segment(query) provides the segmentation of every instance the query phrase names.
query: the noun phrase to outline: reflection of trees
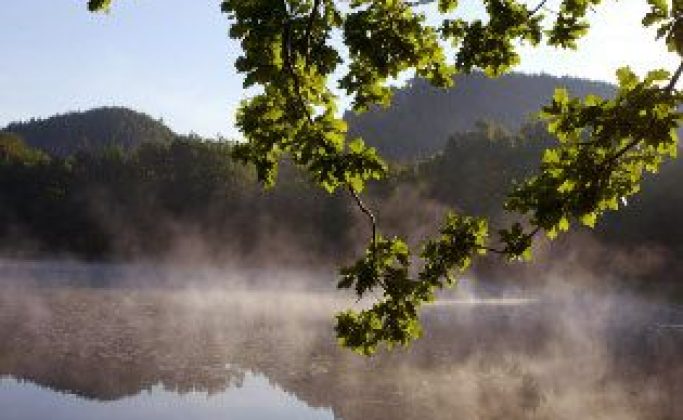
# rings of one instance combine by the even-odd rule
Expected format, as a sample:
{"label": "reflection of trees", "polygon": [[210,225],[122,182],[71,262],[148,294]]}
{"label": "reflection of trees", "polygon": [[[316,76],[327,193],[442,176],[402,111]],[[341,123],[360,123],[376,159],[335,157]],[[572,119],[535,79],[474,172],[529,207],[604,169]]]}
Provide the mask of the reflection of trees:
{"label": "reflection of trees", "polygon": [[593,309],[584,313],[558,304],[509,307],[437,307],[428,311],[426,337],[411,349],[366,359],[337,348],[330,325],[330,312],[335,303],[325,298],[286,294],[213,292],[209,293],[145,291],[84,290],[48,291],[18,294],[4,293],[0,299],[0,372],[89,398],[108,400],[134,395],[159,383],[166,389],[179,392],[198,391],[217,393],[241,385],[246,370],[266,375],[273,383],[312,406],[331,407],[337,416],[345,419],[428,418],[581,418],[599,413],[618,418],[660,418],[681,416],[683,407],[674,400],[683,388],[681,342],[643,331],[643,316],[623,319],[624,313]]}
{"label": "reflection of trees", "polygon": [[80,291],[38,297],[34,295],[29,300],[3,301],[0,325],[4,339],[1,348],[0,368],[2,372],[57,389],[96,399],[109,400],[136,394],[160,382],[165,389],[180,392],[199,390],[211,393],[220,392],[231,386],[240,386],[245,375],[235,367],[226,366],[224,357],[212,351],[214,345],[208,336],[195,333],[188,337],[189,331],[178,331],[177,336],[168,326],[176,321],[167,316],[161,301],[150,295],[148,300],[116,295],[112,292],[91,293]]}

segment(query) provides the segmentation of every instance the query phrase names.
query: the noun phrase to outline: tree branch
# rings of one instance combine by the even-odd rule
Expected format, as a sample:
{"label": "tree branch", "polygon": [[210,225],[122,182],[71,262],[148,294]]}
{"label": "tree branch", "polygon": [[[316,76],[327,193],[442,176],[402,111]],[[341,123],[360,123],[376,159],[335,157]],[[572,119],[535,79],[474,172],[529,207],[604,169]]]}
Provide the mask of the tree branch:
{"label": "tree branch", "polygon": [[283,22],[283,46],[282,44],[284,66],[291,78],[294,85],[295,94],[296,98],[295,99],[309,123],[313,124],[313,119],[303,97],[301,90],[300,81],[292,63],[293,59],[292,55],[291,24],[287,10],[286,1],[282,2],[284,11],[287,16]]}
{"label": "tree branch", "polygon": [[[354,190],[352,186],[348,185],[348,189],[355,201],[360,210],[366,215],[369,221],[371,227],[372,235],[372,252],[371,254],[373,271],[376,271],[376,264],[377,242],[377,222],[376,218],[374,214],[370,209],[363,201],[357,191]],[[378,275],[377,280],[386,292],[388,290],[388,286],[382,280]]]}
{"label": "tree branch", "polygon": [[359,194],[349,185],[348,189],[350,193],[354,199],[357,205],[360,209],[367,217],[370,223],[372,231],[372,238],[373,254],[376,249],[377,232],[377,223],[376,218],[374,214],[365,204],[362,200]]}
{"label": "tree branch", "polygon": [[306,56],[306,60],[307,66],[310,59],[311,47],[311,39],[313,27],[314,23],[321,0],[314,0],[314,1],[308,20],[306,29],[305,42]]}
{"label": "tree branch", "polygon": [[410,7],[413,7],[433,3],[437,0],[416,0],[414,1],[406,1],[405,4]]}
{"label": "tree branch", "polygon": [[665,90],[670,93],[674,90],[675,86],[680,78],[683,72],[683,60],[679,65],[679,66],[670,80],[669,84],[666,86]]}
{"label": "tree branch", "polygon": [[[310,124],[314,123],[313,118],[307,106],[301,91],[299,76],[293,66],[292,62],[291,27],[290,20],[287,18],[283,23],[283,52],[284,66],[291,78],[294,85],[296,100],[305,116]],[[375,257],[377,245],[377,224],[375,215],[362,200],[358,193],[354,190],[352,186],[347,184],[348,189],[360,210],[368,217],[372,231],[372,249],[373,267],[375,263]],[[309,52],[309,45],[312,28],[315,17],[320,4],[320,0],[315,0],[309,18],[306,33],[306,43],[307,55]],[[287,12],[286,2],[282,0],[283,8],[286,14]],[[385,289],[387,286],[380,282]],[[307,62],[309,57],[305,57]]]}
{"label": "tree branch", "polygon": [[[630,150],[638,145],[638,144],[644,140],[641,138],[635,138],[621,149],[619,150],[613,155],[605,159],[602,165],[608,166],[613,164],[625,154]],[[683,61],[681,61],[678,68],[672,76],[669,82],[664,89],[664,91],[670,94],[672,93],[683,72]]]}
{"label": "tree branch", "polygon": [[[479,247],[479,249],[486,250],[486,251],[501,255],[509,255],[512,254],[508,251],[504,249],[499,249],[491,247]],[[533,238],[541,229],[541,227],[539,226],[535,226],[533,230],[528,233],[524,235],[525,240],[529,240]]]}
{"label": "tree branch", "polygon": [[537,13],[539,11],[544,8],[544,7],[547,2],[547,0],[541,0],[534,9],[530,10],[528,16],[530,17]]}

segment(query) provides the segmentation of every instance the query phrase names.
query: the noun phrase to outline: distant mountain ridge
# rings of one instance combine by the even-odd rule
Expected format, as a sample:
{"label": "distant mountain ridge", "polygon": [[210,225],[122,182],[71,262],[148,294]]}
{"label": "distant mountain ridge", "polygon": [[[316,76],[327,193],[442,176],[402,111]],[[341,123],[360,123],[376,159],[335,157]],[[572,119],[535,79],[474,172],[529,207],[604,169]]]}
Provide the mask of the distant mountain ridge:
{"label": "distant mountain ridge", "polygon": [[[444,149],[450,135],[472,130],[479,121],[491,120],[515,132],[552,97],[555,87],[566,87],[572,95],[583,96],[592,93],[602,96],[614,95],[615,87],[607,83],[568,77],[512,73],[492,80],[480,73],[456,76],[454,88],[448,89],[434,88],[422,79],[414,79],[396,91],[391,106],[385,109],[378,107],[360,115],[348,110],[343,117],[349,124],[349,138],[360,136],[378,149],[382,155],[393,160],[406,161],[428,157]],[[80,151],[93,152],[111,146],[117,146],[129,151],[144,142],[167,143],[179,136],[162,122],[146,114],[123,107],[101,107],[85,111],[70,112],[45,118],[11,123],[0,131],[13,133],[19,136],[29,145],[54,156],[64,157]]]}
{"label": "distant mountain ridge", "polygon": [[367,143],[377,147],[382,156],[403,161],[430,156],[444,148],[449,137],[455,133],[473,130],[478,121],[491,120],[513,131],[517,131],[535,113],[545,104],[549,102],[556,87],[565,87],[573,95],[582,97],[590,93],[606,97],[613,96],[615,87],[607,83],[568,77],[556,77],[544,74],[536,75],[513,73],[492,79],[480,73],[457,76],[452,89],[439,89],[420,79],[413,79],[404,87],[396,91],[391,105],[386,109],[377,107],[363,114],[356,114],[348,110],[344,117],[349,125],[349,137],[362,136]]}
{"label": "distant mountain ridge", "polygon": [[64,157],[80,151],[93,152],[111,146],[121,147],[125,150],[130,150],[145,142],[168,143],[179,136],[159,120],[156,120],[146,114],[123,107],[101,107],[81,112],[71,112],[57,115],[42,119],[32,119],[27,121],[11,123],[1,131],[13,133],[21,137],[28,145],[42,150],[53,156]]}

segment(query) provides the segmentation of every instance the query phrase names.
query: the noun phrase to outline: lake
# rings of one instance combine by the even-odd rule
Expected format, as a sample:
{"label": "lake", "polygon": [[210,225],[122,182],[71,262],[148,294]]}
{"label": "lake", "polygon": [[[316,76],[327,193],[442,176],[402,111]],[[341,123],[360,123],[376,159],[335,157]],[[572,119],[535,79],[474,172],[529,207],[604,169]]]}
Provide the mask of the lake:
{"label": "lake", "polygon": [[640,419],[683,419],[683,309],[674,305],[646,302],[624,294],[595,294],[571,288],[560,293],[547,290],[535,294],[505,293],[483,299],[475,294],[450,296],[423,310],[425,335],[411,347],[364,358],[338,347],[333,330],[334,311],[365,304],[334,290],[334,277],[330,273],[290,270],[230,270],[57,262],[3,262],[0,266],[0,414],[1,420],[68,419],[430,419],[575,419],[579,418]]}

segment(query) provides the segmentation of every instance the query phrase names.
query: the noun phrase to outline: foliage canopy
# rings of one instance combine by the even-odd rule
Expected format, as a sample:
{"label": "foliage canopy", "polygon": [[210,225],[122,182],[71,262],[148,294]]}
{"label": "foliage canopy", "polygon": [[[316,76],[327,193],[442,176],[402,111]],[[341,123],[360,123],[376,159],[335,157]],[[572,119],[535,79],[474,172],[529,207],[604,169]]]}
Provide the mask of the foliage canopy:
{"label": "foliage canopy", "polygon": [[[575,48],[577,40],[589,30],[587,15],[602,0],[559,0],[550,7],[545,0],[530,5],[518,0],[480,0],[488,16],[469,20],[458,17],[458,0],[438,0],[436,4],[441,20],[435,24],[428,22],[422,6],[432,1],[382,0],[222,0],[221,9],[231,20],[230,36],[241,42],[242,52],[235,65],[244,76],[244,87],[258,86],[260,92],[242,103],[236,122],[247,141],[235,149],[238,158],[255,164],[259,179],[269,187],[275,182],[278,162],[285,155],[307,170],[314,181],[330,192],[346,187],[372,223],[372,236],[366,253],[358,262],[342,270],[339,288],[354,288],[360,298],[373,289],[382,289],[383,296],[368,310],[343,312],[337,316],[337,332],[341,343],[363,354],[372,354],[380,344],[406,344],[421,334],[417,316],[420,305],[433,299],[435,290],[454,284],[456,274],[468,268],[475,257],[492,251],[512,260],[530,258],[532,238],[541,231],[551,238],[578,222],[592,227],[605,211],[618,209],[620,201],[638,192],[643,172],[656,172],[664,159],[676,156],[681,95],[675,88],[683,66],[672,74],[663,69],[653,69],[641,80],[627,66],[618,71],[618,93],[612,100],[590,95],[583,100],[569,97],[566,91],[558,90],[540,114],[559,143],[545,152],[538,174],[515,188],[505,206],[520,216],[518,221],[491,234],[486,220],[450,213],[436,237],[425,241],[418,255],[417,269],[410,269],[414,258],[401,238],[384,238],[377,232],[375,217],[359,196],[368,181],[385,176],[387,166],[379,155],[359,138],[346,140],[346,124],[337,114],[337,99],[330,86],[333,81],[352,98],[354,110],[361,112],[376,104],[389,104],[393,92],[388,82],[409,70],[439,87],[449,87],[455,73],[480,69],[490,76],[500,75],[519,63],[518,45],[523,44]],[[650,9],[641,24],[657,28],[657,36],[669,50],[683,53],[683,0],[646,0]],[[111,0],[89,0],[89,10],[107,9]],[[342,33],[343,47],[333,41],[333,33]],[[455,58],[446,58],[452,49]]]}

